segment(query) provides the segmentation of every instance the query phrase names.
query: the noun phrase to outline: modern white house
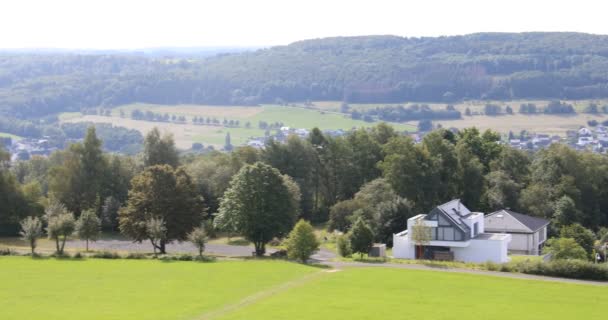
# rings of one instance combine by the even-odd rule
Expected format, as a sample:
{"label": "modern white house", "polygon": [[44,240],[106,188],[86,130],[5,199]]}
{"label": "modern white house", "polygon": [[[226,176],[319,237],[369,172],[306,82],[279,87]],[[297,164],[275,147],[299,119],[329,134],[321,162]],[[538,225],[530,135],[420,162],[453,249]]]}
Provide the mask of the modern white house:
{"label": "modern white house", "polygon": [[527,215],[504,209],[488,214],[485,218],[485,226],[486,232],[504,234],[510,234],[512,238],[507,249],[512,253],[534,255],[539,255],[547,238],[547,230],[550,222],[548,220]]}
{"label": "modern white house", "polygon": [[[511,234],[485,233],[484,214],[480,212],[472,212],[457,199],[435,207],[427,214],[420,214],[408,220],[408,229],[393,235],[393,254],[394,258],[413,259],[421,258],[423,259],[452,260],[477,263],[489,261],[499,263],[508,262],[508,245],[511,240]],[[430,228],[431,238],[429,242],[419,246],[410,237],[417,222]]]}

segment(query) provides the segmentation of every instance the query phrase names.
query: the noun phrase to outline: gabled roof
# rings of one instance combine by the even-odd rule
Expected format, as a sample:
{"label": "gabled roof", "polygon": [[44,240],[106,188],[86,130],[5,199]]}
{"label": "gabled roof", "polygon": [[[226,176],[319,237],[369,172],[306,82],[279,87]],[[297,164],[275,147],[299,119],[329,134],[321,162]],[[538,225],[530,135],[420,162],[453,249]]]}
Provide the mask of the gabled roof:
{"label": "gabled roof", "polygon": [[528,228],[534,232],[549,224],[551,222],[547,220],[542,218],[540,218],[531,216],[515,212],[507,209],[502,209],[504,210],[499,210],[492,213],[487,216],[490,216],[502,212],[508,214]]}
{"label": "gabled roof", "polygon": [[443,204],[436,207],[452,218],[456,223],[461,224],[461,218],[464,218],[471,214],[470,210],[460,202],[460,199],[455,199]]}
{"label": "gabled roof", "polygon": [[446,203],[439,205],[432,210],[437,210],[441,212],[448,219],[452,221],[455,226],[464,232],[465,236],[469,234],[470,228],[461,220],[471,215],[471,211],[465,206],[460,201],[460,199],[455,199]]}

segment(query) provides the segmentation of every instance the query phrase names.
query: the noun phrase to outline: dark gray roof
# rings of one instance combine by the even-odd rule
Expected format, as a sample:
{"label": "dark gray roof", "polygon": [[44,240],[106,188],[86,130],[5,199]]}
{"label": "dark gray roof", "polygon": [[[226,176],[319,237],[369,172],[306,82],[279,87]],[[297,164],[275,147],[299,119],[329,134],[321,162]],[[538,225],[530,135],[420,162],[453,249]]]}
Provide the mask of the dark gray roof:
{"label": "dark gray roof", "polygon": [[541,228],[550,223],[545,219],[531,216],[515,212],[505,209],[494,212],[496,213],[502,211],[506,212],[521,223],[523,224],[531,230],[536,231]]}
{"label": "dark gray roof", "polygon": [[436,207],[438,208],[454,220],[456,223],[461,224],[461,219],[471,214],[470,210],[460,202],[460,199],[455,199],[443,204]]}

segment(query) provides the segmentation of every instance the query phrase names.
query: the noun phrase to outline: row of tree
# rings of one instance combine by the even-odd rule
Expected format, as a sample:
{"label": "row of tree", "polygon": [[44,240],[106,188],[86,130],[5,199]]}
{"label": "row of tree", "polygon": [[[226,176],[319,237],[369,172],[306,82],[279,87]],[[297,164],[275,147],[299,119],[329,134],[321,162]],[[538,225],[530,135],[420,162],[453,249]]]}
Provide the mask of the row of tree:
{"label": "row of tree", "polygon": [[[152,130],[144,139],[144,152],[136,157],[117,156],[104,153],[94,128],[90,128],[84,141],[45,158],[36,157],[9,167],[7,162],[1,173],[0,224],[7,232],[17,230],[19,221],[28,216],[41,216],[50,199],[61,203],[78,218],[85,210],[92,210],[101,220],[104,228],[121,231],[137,241],[151,241],[162,253],[167,242],[186,240],[188,233],[203,223],[225,231],[244,235],[254,243],[258,254],[265,252],[265,243],[276,237],[284,237],[298,218],[319,222],[328,221],[330,228],[346,232],[360,219],[371,228],[375,241],[390,243],[393,233],[403,230],[408,218],[415,214],[428,212],[433,206],[458,197],[469,207],[484,212],[505,208],[553,220],[553,234],[558,234],[563,227],[578,224],[595,231],[608,224],[608,158],[603,155],[576,151],[563,145],[554,145],[534,153],[527,153],[501,144],[499,135],[491,130],[481,133],[473,128],[454,133],[443,129],[429,132],[418,145],[410,137],[400,134],[387,124],[380,124],[370,129],[358,129],[340,137],[326,136],[315,127],[307,139],[291,136],[283,144],[270,139],[263,150],[246,147],[237,148],[230,153],[214,152],[179,156],[171,136]],[[166,229],[162,238],[151,238],[147,225],[151,219],[159,220]]]}

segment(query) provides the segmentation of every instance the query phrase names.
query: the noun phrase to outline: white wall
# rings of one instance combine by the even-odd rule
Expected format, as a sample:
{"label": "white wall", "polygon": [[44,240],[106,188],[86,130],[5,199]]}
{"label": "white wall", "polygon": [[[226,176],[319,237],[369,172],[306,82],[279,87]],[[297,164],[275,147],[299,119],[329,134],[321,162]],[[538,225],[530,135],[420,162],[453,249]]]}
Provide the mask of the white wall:
{"label": "white wall", "polygon": [[393,248],[392,252],[394,258],[409,259],[415,259],[415,248],[414,244],[410,243],[408,235],[403,236],[393,235]]}
{"label": "white wall", "polygon": [[472,239],[470,244],[468,247],[460,248],[454,247],[450,249],[454,254],[454,258],[458,261],[480,263],[489,261],[497,263],[504,263],[509,261],[508,254],[508,239],[503,241],[497,240],[478,240]]}
{"label": "white wall", "polygon": [[470,228],[470,237],[473,238],[475,237],[474,232],[474,224],[478,222],[478,234],[484,233],[485,231],[484,215],[481,213],[473,213],[477,215],[472,218],[464,219],[464,223]]}

